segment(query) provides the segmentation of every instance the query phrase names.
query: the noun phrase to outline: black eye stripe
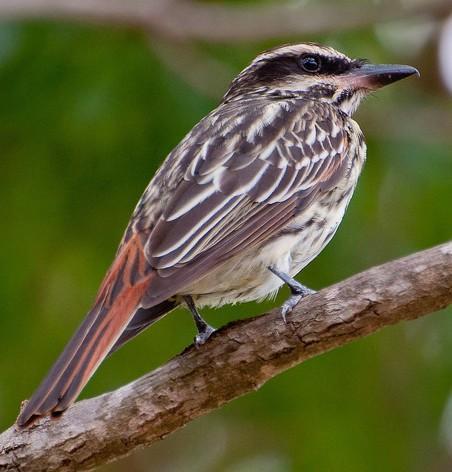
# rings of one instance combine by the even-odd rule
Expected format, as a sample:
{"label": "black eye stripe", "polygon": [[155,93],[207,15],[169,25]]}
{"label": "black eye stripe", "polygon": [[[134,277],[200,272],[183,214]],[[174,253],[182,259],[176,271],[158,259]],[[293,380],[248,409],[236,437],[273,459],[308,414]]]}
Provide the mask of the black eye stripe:
{"label": "black eye stripe", "polygon": [[[346,58],[328,56],[314,53],[305,53],[301,55],[288,54],[273,58],[260,61],[252,71],[252,75],[246,77],[251,82],[258,81],[263,84],[267,84],[282,79],[287,76],[297,74],[335,75],[344,73],[352,69],[362,65],[362,60],[351,61]],[[302,66],[301,61],[307,58],[312,58],[314,61],[319,60],[320,66],[318,69],[313,67],[310,69]]]}
{"label": "black eye stripe", "polygon": [[[316,54],[311,54],[307,53],[302,55],[298,60],[299,65],[304,72],[311,73],[323,74],[327,75],[332,74],[341,74],[361,65],[361,61],[350,61],[346,59],[338,57],[325,56]],[[310,68],[308,63],[313,63],[314,61],[318,61],[319,67],[317,68]]]}
{"label": "black eye stripe", "polygon": [[[237,90],[247,91],[258,87],[265,88],[272,87],[275,83],[277,87],[281,87],[287,77],[317,75],[326,77],[341,74],[353,69],[361,67],[365,61],[363,60],[351,60],[345,57],[329,56],[314,52],[310,53],[306,52],[302,54],[287,53],[277,56],[261,58],[246,69],[235,80],[231,86],[230,96]],[[318,71],[308,71],[301,67],[300,63],[300,59],[306,56],[320,58],[321,66]]]}

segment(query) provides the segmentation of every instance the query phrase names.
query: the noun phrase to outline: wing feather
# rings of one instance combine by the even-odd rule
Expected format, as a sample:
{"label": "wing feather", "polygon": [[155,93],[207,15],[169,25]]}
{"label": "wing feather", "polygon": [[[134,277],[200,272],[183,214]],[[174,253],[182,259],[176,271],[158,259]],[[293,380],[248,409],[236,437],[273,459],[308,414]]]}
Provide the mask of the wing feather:
{"label": "wing feather", "polygon": [[[161,286],[155,282],[148,297],[148,303],[156,303],[173,294],[184,285],[188,285],[228,258],[254,245],[260,244],[280,230],[299,212],[304,210],[318,193],[332,188],[347,169],[349,139],[345,119],[327,104],[299,99],[274,100],[256,100],[252,103],[225,105],[202,121],[183,142],[183,161],[187,166],[183,171],[184,179],[179,183],[166,207],[151,230],[145,248],[146,258],[159,273]],[[177,159],[177,147],[172,158]],[[186,146],[193,141],[192,148]],[[339,124],[331,124],[335,119]],[[172,293],[167,292],[170,285]]]}

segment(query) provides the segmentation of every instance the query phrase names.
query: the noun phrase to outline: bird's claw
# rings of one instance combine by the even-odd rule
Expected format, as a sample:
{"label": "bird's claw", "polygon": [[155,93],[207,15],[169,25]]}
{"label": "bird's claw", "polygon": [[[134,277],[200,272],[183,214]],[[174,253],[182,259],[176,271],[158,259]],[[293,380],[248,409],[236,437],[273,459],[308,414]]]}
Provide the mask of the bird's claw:
{"label": "bird's claw", "polygon": [[285,324],[287,324],[287,317],[293,310],[300,300],[304,298],[309,295],[316,293],[317,292],[313,290],[300,284],[300,286],[295,289],[292,289],[292,294],[283,304],[281,308],[281,315]]}
{"label": "bird's claw", "polygon": [[299,294],[293,294],[284,302],[281,308],[281,315],[283,320],[286,325],[287,323],[287,315],[289,315],[293,310],[293,309],[303,297],[303,295]]}
{"label": "bird's claw", "polygon": [[216,330],[211,326],[206,324],[206,325],[203,330],[198,333],[195,337],[194,339],[195,347],[198,348],[204,344]]}
{"label": "bird's claw", "polygon": [[308,295],[316,293],[315,291],[303,285],[296,280],[291,277],[287,274],[278,270],[275,266],[270,266],[269,269],[271,272],[287,284],[291,292],[291,296],[285,301],[281,308],[281,315],[285,324],[287,324],[287,317],[293,310],[300,300]]}

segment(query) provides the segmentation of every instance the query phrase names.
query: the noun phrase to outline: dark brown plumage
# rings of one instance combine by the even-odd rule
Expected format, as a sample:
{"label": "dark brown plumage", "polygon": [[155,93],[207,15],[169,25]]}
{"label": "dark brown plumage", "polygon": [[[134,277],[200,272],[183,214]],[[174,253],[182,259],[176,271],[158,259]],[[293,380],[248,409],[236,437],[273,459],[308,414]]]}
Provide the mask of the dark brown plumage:
{"label": "dark brown plumage", "polygon": [[185,302],[193,314],[199,330],[198,343],[203,343],[212,331],[196,311],[195,304],[216,306],[272,296],[285,281],[294,293],[283,308],[283,314],[289,311],[297,300],[310,292],[291,278],[312,260],[334,235],[353,192],[365,158],[365,145],[361,131],[351,115],[366,94],[382,85],[413,74],[416,70],[407,66],[371,66],[359,60],[352,60],[332,49],[312,44],[300,44],[275,49],[259,56],[232,83],[221,104],[192,130],[170,154],[154,177],[137,205],[113,263],[99,291],[93,307],[48,375],[18,417],[18,426],[25,426],[38,416],[62,412],[73,402],[103,359],[127,341],[180,304]]}

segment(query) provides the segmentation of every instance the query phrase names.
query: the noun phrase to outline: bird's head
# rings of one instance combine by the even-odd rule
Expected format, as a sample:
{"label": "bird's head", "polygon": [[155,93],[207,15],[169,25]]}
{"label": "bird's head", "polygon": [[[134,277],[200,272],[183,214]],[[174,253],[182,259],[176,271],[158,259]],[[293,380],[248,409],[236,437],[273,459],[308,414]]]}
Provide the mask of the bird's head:
{"label": "bird's head", "polygon": [[415,68],[405,65],[375,65],[361,59],[352,59],[332,48],[310,43],[284,46],[267,51],[255,58],[253,62],[236,77],[224,97],[224,102],[256,95],[280,97],[289,96],[304,97],[327,102],[339,108],[348,115],[353,114],[362,99],[371,92],[381,87],[414,74],[420,74]]}

